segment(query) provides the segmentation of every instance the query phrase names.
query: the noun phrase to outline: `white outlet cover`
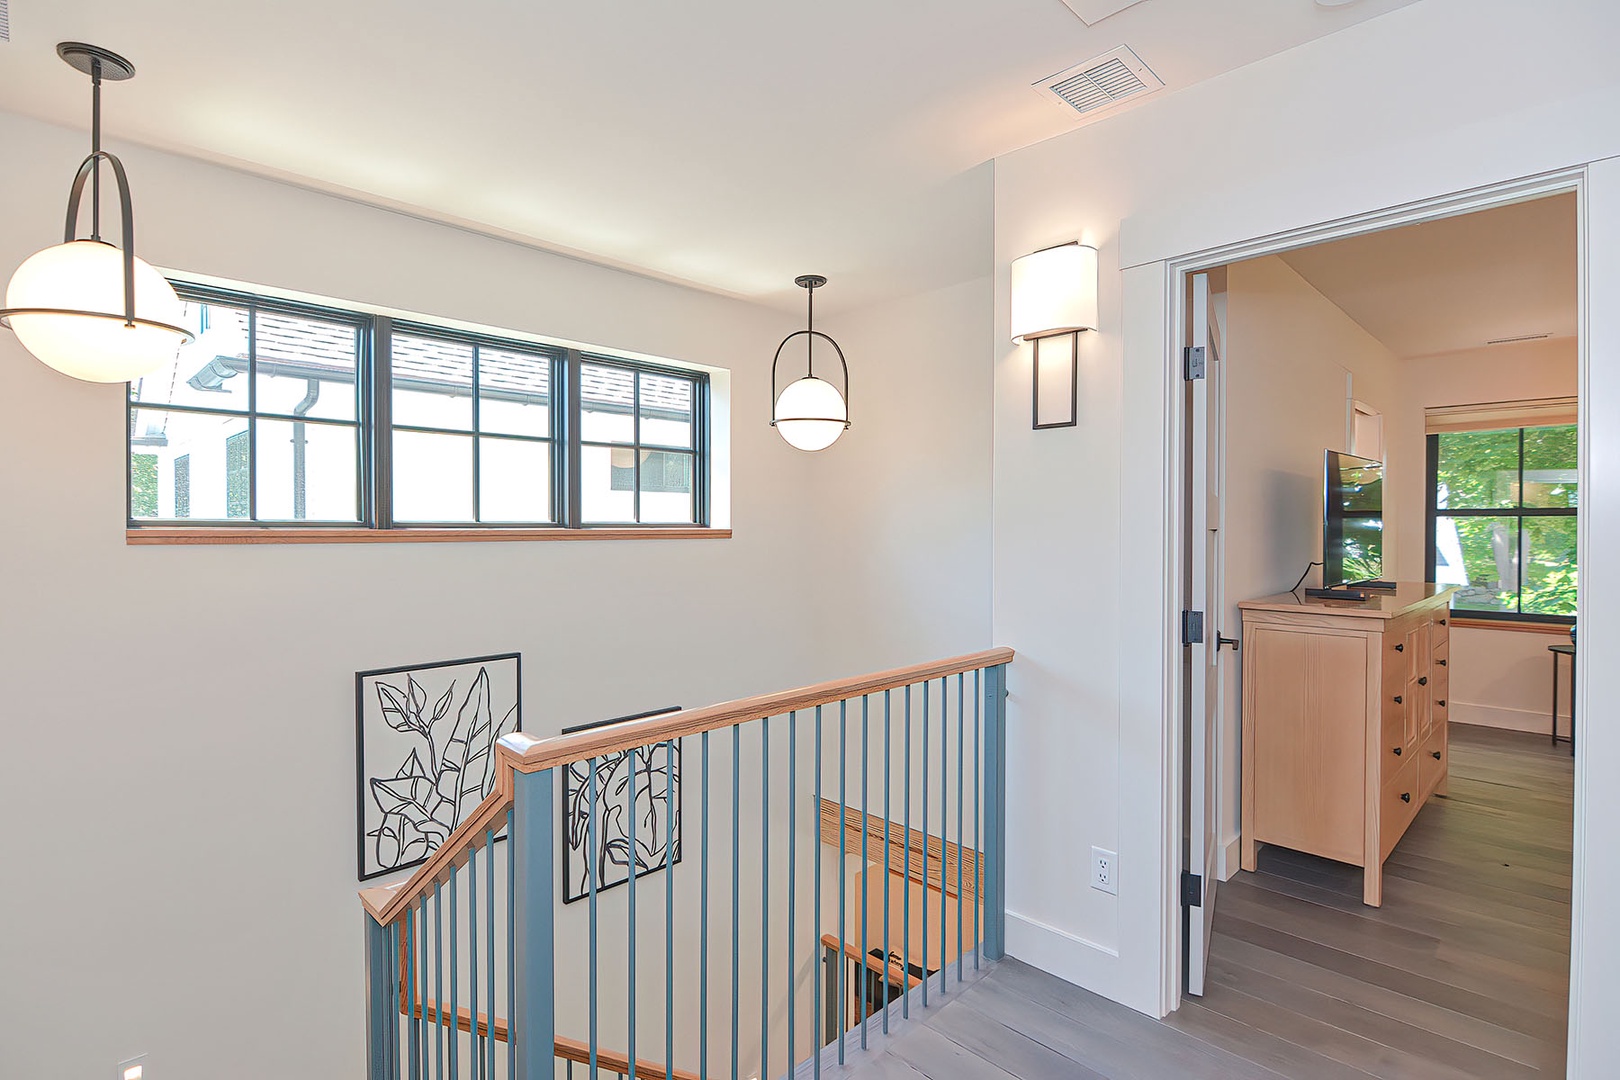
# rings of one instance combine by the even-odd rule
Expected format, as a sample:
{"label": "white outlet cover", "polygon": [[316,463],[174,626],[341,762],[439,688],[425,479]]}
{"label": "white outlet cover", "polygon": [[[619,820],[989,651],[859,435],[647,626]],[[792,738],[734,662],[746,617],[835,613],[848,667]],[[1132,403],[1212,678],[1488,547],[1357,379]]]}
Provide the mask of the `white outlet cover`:
{"label": "white outlet cover", "polygon": [[[1091,888],[1116,896],[1118,892],[1118,853],[1094,846],[1091,850]],[[1106,863],[1106,873],[1103,867]]]}

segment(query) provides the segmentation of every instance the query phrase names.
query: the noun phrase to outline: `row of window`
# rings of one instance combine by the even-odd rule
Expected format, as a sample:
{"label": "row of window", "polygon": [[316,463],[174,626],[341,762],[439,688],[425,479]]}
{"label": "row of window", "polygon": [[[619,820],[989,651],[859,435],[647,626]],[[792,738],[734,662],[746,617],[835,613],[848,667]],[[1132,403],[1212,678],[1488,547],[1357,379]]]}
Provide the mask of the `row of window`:
{"label": "row of window", "polygon": [[1459,586],[1452,607],[1486,618],[1520,618],[1533,621],[1570,622],[1576,614],[1577,578],[1578,451],[1575,424],[1460,432],[1428,435],[1429,510],[1428,581]]}
{"label": "row of window", "polygon": [[703,374],[365,314],[177,284],[195,341],[180,350],[174,363],[129,385],[129,524],[241,525],[245,524],[492,527],[689,526],[707,524],[708,379]]}

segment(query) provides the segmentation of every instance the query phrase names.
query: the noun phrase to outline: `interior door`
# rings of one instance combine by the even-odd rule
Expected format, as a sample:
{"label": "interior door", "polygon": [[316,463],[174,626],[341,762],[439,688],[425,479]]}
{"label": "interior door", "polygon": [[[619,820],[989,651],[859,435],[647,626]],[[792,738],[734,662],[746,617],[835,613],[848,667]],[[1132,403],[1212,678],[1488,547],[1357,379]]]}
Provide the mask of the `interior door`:
{"label": "interior door", "polygon": [[1196,613],[1185,634],[1186,733],[1185,838],[1183,889],[1185,992],[1203,995],[1217,880],[1219,771],[1222,695],[1223,554],[1221,549],[1223,416],[1220,301],[1224,293],[1224,270],[1191,274],[1185,379],[1187,390],[1187,552],[1184,610]]}

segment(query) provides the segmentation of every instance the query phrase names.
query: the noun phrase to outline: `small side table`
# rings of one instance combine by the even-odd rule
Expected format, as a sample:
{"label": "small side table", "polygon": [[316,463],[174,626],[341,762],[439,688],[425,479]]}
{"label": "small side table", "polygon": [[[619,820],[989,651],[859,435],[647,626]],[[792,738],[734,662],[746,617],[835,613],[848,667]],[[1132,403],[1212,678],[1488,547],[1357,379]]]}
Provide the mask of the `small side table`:
{"label": "small side table", "polygon": [[1570,680],[1571,684],[1570,707],[1570,734],[1569,739],[1572,757],[1574,753],[1576,713],[1575,697],[1577,652],[1573,644],[1548,645],[1549,652],[1553,654],[1553,689],[1551,731],[1554,745],[1559,739],[1556,733],[1559,690],[1559,656],[1568,656],[1570,660]]}

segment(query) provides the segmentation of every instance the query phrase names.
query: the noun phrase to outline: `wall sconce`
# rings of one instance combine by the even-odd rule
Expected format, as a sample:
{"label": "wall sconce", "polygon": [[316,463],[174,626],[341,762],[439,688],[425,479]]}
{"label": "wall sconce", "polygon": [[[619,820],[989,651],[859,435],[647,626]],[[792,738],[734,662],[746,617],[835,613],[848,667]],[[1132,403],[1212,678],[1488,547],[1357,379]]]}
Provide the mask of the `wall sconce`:
{"label": "wall sconce", "polygon": [[1097,328],[1098,251],[1093,247],[1073,242],[1031,253],[1013,261],[1011,268],[1011,323],[1013,343],[1033,340],[1032,416],[1034,429],[1077,426],[1078,333]]}

